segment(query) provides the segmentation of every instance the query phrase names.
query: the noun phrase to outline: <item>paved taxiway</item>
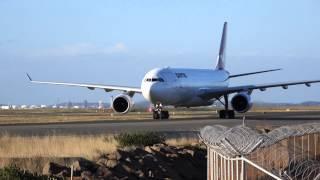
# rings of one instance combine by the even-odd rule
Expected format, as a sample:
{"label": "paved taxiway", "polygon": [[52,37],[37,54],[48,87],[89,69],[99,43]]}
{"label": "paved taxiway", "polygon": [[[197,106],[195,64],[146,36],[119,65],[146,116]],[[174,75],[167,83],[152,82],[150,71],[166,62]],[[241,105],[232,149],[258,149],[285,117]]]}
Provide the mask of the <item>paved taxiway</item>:
{"label": "paved taxiway", "polygon": [[[95,122],[68,123],[60,124],[44,124],[22,125],[4,125],[0,126],[0,132],[4,132],[16,135],[41,135],[54,134],[58,135],[77,134],[108,134],[121,132],[140,131],[153,131],[172,134],[193,134],[206,125],[214,125],[218,124],[226,126],[233,126],[242,124],[242,117],[238,115],[238,119],[218,119],[215,115],[210,119],[181,119],[159,120],[130,121],[130,120]],[[306,123],[320,123],[320,111],[312,111],[308,112],[279,112],[257,113],[246,113],[246,125],[251,126],[261,126],[274,127],[279,126]]]}

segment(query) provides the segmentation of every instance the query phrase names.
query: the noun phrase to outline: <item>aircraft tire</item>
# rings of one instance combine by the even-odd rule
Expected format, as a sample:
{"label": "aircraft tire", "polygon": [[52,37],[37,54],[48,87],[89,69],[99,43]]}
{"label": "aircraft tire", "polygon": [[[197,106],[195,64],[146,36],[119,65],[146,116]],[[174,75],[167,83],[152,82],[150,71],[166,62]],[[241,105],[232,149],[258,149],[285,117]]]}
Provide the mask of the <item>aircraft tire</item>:
{"label": "aircraft tire", "polygon": [[222,119],[234,119],[235,118],[235,114],[233,110],[226,110],[228,111],[224,110],[221,110],[217,113],[219,113],[219,118]]}
{"label": "aircraft tire", "polygon": [[220,110],[219,112],[218,110],[219,116],[220,119],[225,119],[226,117],[226,115],[225,110]]}
{"label": "aircraft tire", "polygon": [[161,112],[162,114],[162,119],[169,119],[169,112],[167,111],[163,111]]}
{"label": "aircraft tire", "polygon": [[228,112],[228,118],[230,119],[234,119],[235,117],[235,112],[232,110],[228,110],[227,114]]}
{"label": "aircraft tire", "polygon": [[158,112],[157,111],[153,111],[153,119],[159,119],[160,117]]}

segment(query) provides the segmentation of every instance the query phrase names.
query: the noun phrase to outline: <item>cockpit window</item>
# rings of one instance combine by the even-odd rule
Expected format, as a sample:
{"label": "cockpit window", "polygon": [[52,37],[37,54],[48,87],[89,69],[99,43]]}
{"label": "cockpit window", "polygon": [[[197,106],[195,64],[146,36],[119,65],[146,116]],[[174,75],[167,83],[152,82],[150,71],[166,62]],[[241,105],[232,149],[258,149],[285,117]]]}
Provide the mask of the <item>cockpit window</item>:
{"label": "cockpit window", "polygon": [[146,81],[149,82],[164,82],[163,78],[147,78]]}

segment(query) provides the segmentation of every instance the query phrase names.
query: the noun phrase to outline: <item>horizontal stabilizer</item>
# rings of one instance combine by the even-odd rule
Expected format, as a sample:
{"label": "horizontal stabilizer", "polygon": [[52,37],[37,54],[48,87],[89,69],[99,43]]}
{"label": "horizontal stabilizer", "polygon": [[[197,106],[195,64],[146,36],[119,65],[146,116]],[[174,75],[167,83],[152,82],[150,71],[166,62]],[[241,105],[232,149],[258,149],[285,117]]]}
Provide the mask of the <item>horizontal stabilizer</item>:
{"label": "horizontal stabilizer", "polygon": [[259,71],[255,72],[245,73],[240,74],[230,75],[229,78],[239,77],[244,76],[256,74],[269,72],[283,70],[281,69],[271,69],[269,70]]}

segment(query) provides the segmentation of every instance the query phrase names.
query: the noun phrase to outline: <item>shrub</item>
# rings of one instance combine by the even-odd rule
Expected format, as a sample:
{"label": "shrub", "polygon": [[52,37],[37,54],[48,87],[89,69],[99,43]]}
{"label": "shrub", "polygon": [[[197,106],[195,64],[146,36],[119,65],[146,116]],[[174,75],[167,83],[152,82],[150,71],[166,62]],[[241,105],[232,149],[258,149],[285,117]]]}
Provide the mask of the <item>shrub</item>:
{"label": "shrub", "polygon": [[163,143],[165,140],[166,139],[162,136],[158,134],[151,132],[137,132],[133,133],[120,133],[119,135],[115,136],[115,138],[118,143],[120,147],[133,146],[149,146],[154,144]]}
{"label": "shrub", "polygon": [[0,169],[0,179],[3,180],[47,180],[49,177],[30,173],[30,172],[22,170],[19,168],[13,165],[11,165],[11,166]]}

